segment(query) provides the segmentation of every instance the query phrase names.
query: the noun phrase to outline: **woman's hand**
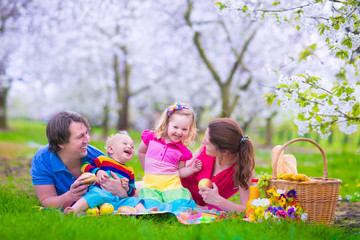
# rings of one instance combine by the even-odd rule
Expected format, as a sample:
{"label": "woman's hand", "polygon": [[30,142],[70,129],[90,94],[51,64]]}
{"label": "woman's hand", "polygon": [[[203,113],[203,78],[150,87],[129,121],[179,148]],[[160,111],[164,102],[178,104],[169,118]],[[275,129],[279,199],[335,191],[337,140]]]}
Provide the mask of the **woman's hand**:
{"label": "woman's hand", "polygon": [[212,189],[210,188],[200,186],[199,189],[200,190],[199,193],[202,197],[205,203],[210,204],[215,206],[219,206],[223,197],[220,196],[219,193],[218,189],[215,183],[211,183],[213,184],[213,188]]}
{"label": "woman's hand", "polygon": [[122,183],[120,178],[114,173],[112,171],[110,172],[113,178],[108,178],[104,181],[100,183],[101,188],[111,193],[115,196],[119,196],[120,198],[124,198],[128,196],[127,193],[127,191],[122,187]]}

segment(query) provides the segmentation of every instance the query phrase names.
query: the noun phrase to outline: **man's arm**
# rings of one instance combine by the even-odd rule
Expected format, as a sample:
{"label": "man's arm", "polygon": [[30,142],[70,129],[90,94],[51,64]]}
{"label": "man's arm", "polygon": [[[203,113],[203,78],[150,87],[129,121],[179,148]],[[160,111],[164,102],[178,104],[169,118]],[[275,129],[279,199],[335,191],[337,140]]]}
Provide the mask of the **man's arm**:
{"label": "man's arm", "polygon": [[42,206],[50,208],[61,208],[63,209],[69,206],[74,202],[81,198],[82,196],[86,194],[88,186],[90,185],[86,184],[83,184],[83,180],[76,180],[71,186],[70,190],[67,192],[61,195],[57,195],[57,193],[54,185],[34,185],[34,188],[37,196]]}

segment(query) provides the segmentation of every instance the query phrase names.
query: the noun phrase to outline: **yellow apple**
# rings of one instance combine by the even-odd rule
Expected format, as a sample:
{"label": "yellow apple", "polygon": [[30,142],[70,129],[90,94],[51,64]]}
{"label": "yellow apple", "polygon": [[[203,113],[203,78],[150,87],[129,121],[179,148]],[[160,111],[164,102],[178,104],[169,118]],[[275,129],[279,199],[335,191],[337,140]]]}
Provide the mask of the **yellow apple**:
{"label": "yellow apple", "polygon": [[95,216],[100,214],[99,208],[97,207],[93,207],[95,208],[88,208],[86,211],[86,215],[88,215]]}
{"label": "yellow apple", "polygon": [[208,179],[204,179],[206,178],[202,179],[199,181],[198,187],[202,186],[203,187],[211,188],[213,187],[212,182]]}
{"label": "yellow apple", "polygon": [[108,215],[114,212],[114,208],[113,205],[112,205],[109,203],[105,203],[101,205],[100,208],[100,214],[103,215]]}

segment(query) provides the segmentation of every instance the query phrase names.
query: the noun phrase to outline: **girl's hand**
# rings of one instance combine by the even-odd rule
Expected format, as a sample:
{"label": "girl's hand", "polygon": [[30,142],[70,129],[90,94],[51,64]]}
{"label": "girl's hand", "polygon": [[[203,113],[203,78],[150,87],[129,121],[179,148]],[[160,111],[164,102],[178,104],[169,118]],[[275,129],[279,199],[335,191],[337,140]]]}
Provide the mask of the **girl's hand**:
{"label": "girl's hand", "polygon": [[221,202],[222,198],[219,194],[218,189],[215,183],[211,183],[213,184],[213,189],[201,186],[199,188],[199,193],[202,197],[205,203],[210,204],[215,206],[219,206],[220,202]]}
{"label": "girl's hand", "polygon": [[127,178],[121,178],[122,186],[128,193],[130,189],[129,186],[129,179]]}
{"label": "girl's hand", "polygon": [[194,174],[195,173],[201,171],[202,167],[202,163],[201,160],[198,159],[194,159],[196,160],[192,163],[191,167]]}
{"label": "girl's hand", "polygon": [[96,173],[96,175],[98,179],[97,183],[98,182],[100,184],[104,182],[110,178],[106,171],[102,170],[98,170]]}
{"label": "girl's hand", "polygon": [[123,198],[128,197],[127,192],[122,186],[122,184],[121,180],[116,174],[111,171],[112,172],[110,172],[113,178],[110,178],[110,177],[105,181],[102,183],[100,183],[101,188],[113,194],[111,195],[118,196],[121,198]]}

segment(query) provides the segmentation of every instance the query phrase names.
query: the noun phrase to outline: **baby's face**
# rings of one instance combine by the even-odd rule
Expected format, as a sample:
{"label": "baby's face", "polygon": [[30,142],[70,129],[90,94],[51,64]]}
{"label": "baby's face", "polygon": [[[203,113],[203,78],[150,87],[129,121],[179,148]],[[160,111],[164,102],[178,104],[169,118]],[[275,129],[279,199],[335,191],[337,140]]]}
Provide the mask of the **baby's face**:
{"label": "baby's face", "polygon": [[133,141],[129,136],[122,134],[115,136],[115,140],[114,138],[111,146],[113,151],[112,158],[117,161],[123,164],[127,163],[129,161],[133,158],[135,152],[134,149],[134,145]]}

